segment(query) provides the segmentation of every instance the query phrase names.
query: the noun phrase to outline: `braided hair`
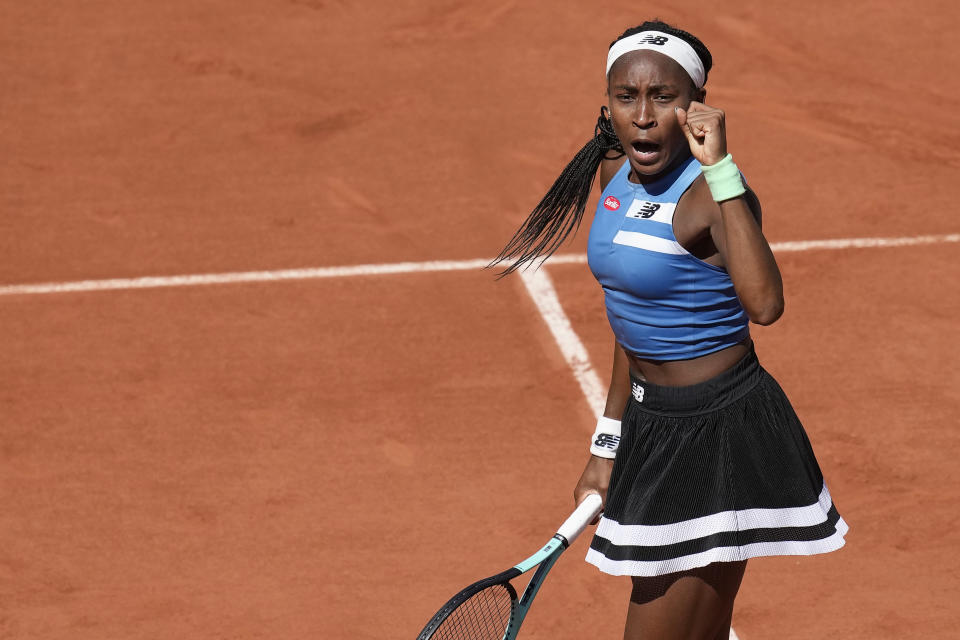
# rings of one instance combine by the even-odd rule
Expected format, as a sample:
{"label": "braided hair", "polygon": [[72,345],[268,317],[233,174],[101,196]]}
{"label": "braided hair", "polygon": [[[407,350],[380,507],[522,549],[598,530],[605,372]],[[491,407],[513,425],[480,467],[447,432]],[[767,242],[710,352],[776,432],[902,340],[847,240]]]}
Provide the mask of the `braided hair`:
{"label": "braided hair", "polygon": [[[554,253],[571,233],[579,228],[598,168],[604,159],[616,159],[626,155],[613,129],[607,108],[601,107],[593,136],[577,153],[503,249],[488,267],[507,261],[513,261],[497,277],[502,277],[541,257],[545,259]],[[659,20],[652,20],[627,30],[611,43],[610,47],[623,38],[645,31],[655,30],[673,35],[689,43],[703,63],[706,75],[712,67],[712,56],[703,43],[696,37]]]}

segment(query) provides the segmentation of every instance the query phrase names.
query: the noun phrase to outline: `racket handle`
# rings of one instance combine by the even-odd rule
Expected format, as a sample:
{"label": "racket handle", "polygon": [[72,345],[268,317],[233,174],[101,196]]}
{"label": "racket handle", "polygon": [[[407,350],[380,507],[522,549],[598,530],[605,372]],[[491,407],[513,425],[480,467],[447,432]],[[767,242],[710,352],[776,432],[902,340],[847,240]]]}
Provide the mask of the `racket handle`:
{"label": "racket handle", "polygon": [[580,503],[574,511],[557,531],[557,534],[561,536],[567,541],[568,545],[573,543],[586,527],[602,510],[602,497],[598,494],[588,494]]}

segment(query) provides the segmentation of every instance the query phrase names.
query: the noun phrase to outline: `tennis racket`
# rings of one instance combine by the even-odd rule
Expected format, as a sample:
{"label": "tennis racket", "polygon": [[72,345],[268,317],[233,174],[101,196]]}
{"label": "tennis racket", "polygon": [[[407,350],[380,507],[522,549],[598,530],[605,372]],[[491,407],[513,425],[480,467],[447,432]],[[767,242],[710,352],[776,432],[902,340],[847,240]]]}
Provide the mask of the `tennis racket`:
{"label": "tennis racket", "polygon": [[[598,494],[590,494],[583,500],[546,545],[527,559],[508,570],[470,585],[451,598],[433,617],[418,636],[416,640],[514,640],[534,598],[548,573],[563,552],[601,511],[602,499]],[[510,580],[537,568],[520,598]]]}

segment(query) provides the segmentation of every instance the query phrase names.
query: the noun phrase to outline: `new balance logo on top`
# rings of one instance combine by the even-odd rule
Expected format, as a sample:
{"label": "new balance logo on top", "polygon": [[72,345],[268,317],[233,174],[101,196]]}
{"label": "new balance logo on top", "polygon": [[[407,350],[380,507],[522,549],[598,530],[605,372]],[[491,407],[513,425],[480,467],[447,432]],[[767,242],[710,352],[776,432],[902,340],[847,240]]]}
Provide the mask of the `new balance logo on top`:
{"label": "new balance logo on top", "polygon": [[676,203],[665,202],[654,202],[636,199],[631,203],[625,215],[628,218],[639,220],[649,220],[666,224],[670,224],[676,207]]}
{"label": "new balance logo on top", "polygon": [[659,210],[661,205],[657,203],[649,202],[644,202],[639,209],[639,213],[642,218],[649,218],[655,214]]}
{"label": "new balance logo on top", "polygon": [[634,398],[637,402],[642,403],[644,398],[644,388],[636,382],[632,382],[632,394]]}
{"label": "new balance logo on top", "polygon": [[612,450],[616,450],[620,441],[621,437],[617,435],[599,433],[594,443],[595,446]]}

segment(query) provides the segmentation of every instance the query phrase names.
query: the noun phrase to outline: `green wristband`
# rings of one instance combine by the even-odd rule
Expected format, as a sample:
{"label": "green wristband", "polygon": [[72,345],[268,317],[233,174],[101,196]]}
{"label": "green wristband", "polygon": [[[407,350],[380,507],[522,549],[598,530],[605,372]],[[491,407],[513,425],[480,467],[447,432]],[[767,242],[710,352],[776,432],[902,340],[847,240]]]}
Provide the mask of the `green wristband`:
{"label": "green wristband", "polygon": [[701,169],[713,197],[715,201],[720,202],[738,197],[746,191],[738,168],[732,159],[732,155],[728,154],[721,160],[714,165],[702,165]]}

